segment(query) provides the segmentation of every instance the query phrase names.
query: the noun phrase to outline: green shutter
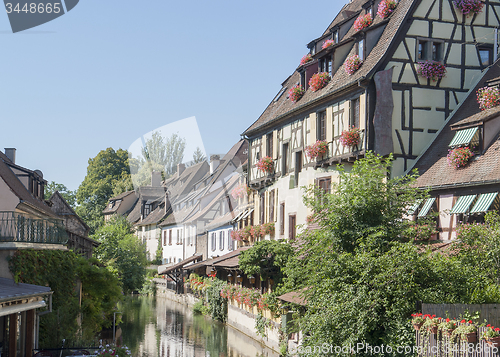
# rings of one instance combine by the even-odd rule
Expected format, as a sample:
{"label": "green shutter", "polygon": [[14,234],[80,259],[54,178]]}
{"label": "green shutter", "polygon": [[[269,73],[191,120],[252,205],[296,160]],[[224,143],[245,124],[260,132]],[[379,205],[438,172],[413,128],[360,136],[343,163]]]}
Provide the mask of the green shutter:
{"label": "green shutter", "polygon": [[478,200],[470,212],[471,213],[484,212],[488,210],[491,205],[498,194],[498,192],[495,192],[491,193],[481,194],[478,199]]}
{"label": "green shutter", "polygon": [[422,217],[426,216],[433,204],[436,198],[431,198],[427,199],[424,205],[420,211],[418,215],[418,217]]}
{"label": "green shutter", "polygon": [[449,145],[450,147],[462,145],[471,144],[470,143],[474,137],[474,136],[478,130],[478,127],[472,127],[474,128],[465,129],[457,131],[453,139]]}
{"label": "green shutter", "polygon": [[456,203],[453,207],[450,213],[455,214],[466,213],[474,199],[475,199],[476,195],[468,195],[464,196],[460,196]]}

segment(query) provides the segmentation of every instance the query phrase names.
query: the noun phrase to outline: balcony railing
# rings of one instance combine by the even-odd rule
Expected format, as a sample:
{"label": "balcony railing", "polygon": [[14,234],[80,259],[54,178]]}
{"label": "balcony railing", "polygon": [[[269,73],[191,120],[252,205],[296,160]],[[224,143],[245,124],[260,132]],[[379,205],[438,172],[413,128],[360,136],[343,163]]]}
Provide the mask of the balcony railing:
{"label": "balcony railing", "polygon": [[33,218],[27,215],[14,212],[10,212],[0,211],[0,243],[4,242],[27,243],[58,244],[63,244],[67,243],[68,237],[66,231],[59,220]]}

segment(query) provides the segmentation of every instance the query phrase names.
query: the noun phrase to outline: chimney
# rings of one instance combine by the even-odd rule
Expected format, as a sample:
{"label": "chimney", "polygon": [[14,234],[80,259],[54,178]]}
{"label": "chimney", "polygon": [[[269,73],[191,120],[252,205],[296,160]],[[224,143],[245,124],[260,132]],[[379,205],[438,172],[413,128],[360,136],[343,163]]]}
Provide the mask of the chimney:
{"label": "chimney", "polygon": [[5,148],[5,154],[14,165],[15,163],[16,153],[16,149],[14,148]]}
{"label": "chimney", "polygon": [[157,171],[152,171],[151,176],[151,186],[154,187],[160,187],[161,183],[161,172]]}
{"label": "chimney", "polygon": [[181,163],[180,163],[178,164],[177,165],[177,176],[180,177],[180,175],[184,172],[185,168],[185,164]]}
{"label": "chimney", "polygon": [[219,165],[220,163],[220,156],[218,155],[211,155],[210,158],[210,174],[212,175]]}

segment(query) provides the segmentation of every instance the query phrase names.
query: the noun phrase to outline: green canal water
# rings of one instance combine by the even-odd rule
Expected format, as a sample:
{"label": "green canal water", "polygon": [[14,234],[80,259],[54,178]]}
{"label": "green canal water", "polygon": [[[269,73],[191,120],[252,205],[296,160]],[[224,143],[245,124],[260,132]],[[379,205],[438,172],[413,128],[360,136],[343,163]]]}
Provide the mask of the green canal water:
{"label": "green canal water", "polygon": [[190,308],[161,297],[150,297],[141,296],[127,298],[120,308],[123,313],[122,320],[117,333],[122,344],[127,345],[131,350],[134,357],[196,357],[200,356],[221,357],[278,357],[278,354],[263,346],[249,337],[230,327],[205,317],[193,314]]}

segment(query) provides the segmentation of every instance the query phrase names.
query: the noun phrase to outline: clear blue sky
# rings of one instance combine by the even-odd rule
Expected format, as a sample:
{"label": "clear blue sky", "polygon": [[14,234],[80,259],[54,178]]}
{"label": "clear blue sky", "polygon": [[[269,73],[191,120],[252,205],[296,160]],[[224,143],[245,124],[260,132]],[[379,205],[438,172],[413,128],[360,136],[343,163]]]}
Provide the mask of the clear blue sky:
{"label": "clear blue sky", "polygon": [[58,19],[30,30],[12,34],[6,13],[0,17],[1,66],[0,93],[2,99],[0,148],[17,147],[17,163],[28,168],[43,170],[45,179],[65,184],[70,189],[76,189],[86,175],[87,161],[108,147],[127,149],[139,136],[164,125],[195,115],[207,154],[224,153],[240,138],[240,134],[256,120],[281,87],[281,83],[292,73],[307,50],[306,44],[321,35],[343,5],[345,1],[252,1],[216,0],[168,1],[164,0],[126,1],[82,0],[73,10]]}

